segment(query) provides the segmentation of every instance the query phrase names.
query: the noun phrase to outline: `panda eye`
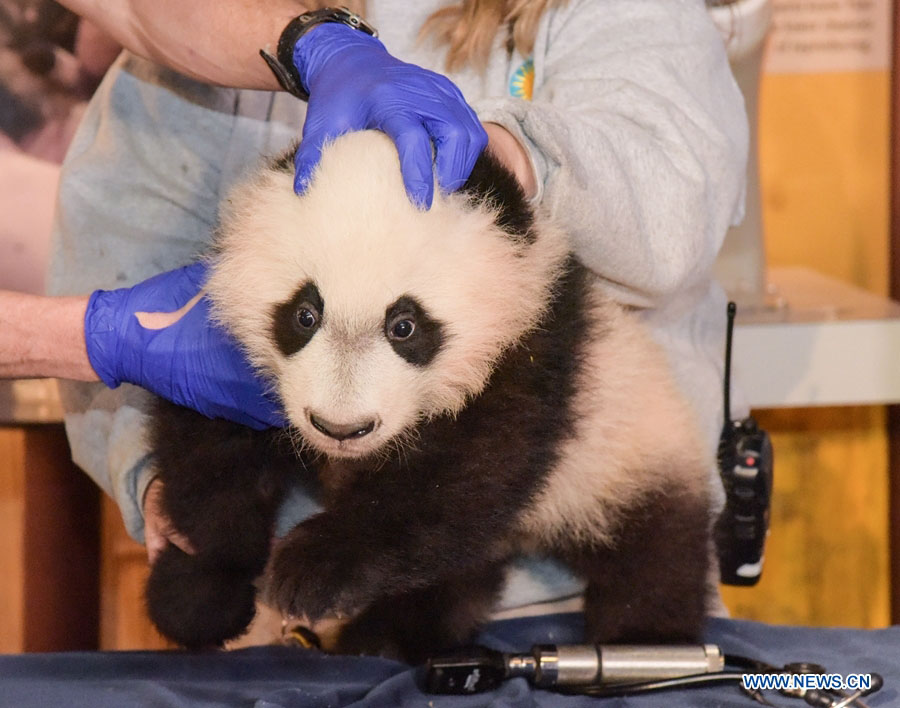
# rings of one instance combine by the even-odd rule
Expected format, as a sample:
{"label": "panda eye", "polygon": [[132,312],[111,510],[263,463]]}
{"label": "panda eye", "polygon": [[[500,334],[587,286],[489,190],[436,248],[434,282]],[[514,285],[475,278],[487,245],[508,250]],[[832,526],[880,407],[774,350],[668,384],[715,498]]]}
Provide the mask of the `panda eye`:
{"label": "panda eye", "polygon": [[403,316],[396,319],[389,325],[388,334],[390,339],[403,341],[407,339],[415,332],[415,321],[408,316]]}
{"label": "panda eye", "polygon": [[295,314],[295,321],[298,326],[303,329],[308,330],[315,328],[319,322],[318,314],[315,308],[308,303],[304,303],[297,310]]}

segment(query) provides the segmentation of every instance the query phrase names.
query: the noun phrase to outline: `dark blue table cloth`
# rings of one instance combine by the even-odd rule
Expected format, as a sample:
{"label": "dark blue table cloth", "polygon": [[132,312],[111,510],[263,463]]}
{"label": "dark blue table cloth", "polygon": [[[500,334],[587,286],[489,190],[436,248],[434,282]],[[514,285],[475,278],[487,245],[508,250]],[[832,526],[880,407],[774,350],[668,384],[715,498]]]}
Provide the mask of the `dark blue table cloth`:
{"label": "dark blue table cloth", "polygon": [[[312,651],[281,647],[261,647],[230,652],[89,652],[0,656],[0,706],[20,708],[77,707],[91,708],[253,706],[260,708],[385,708],[412,706],[419,708],[524,708],[554,706],[569,708],[596,706],[647,708],[751,708],[756,704],[730,685],[610,699],[564,696],[532,689],[523,679],[512,680],[493,693],[462,697],[426,695],[418,687],[416,670],[399,663],[376,658],[328,656]],[[706,641],[720,645],[726,652],[758,658],[777,665],[800,660],[820,663],[831,673],[882,673],[886,687],[866,701],[871,706],[900,706],[900,626],[881,630],[816,629],[774,626],[742,621],[714,619],[709,622]],[[572,614],[504,621],[489,625],[480,642],[501,650],[526,651],[535,643],[579,643],[582,629],[580,616]],[[785,706],[806,706],[802,701],[775,696],[772,701]]]}

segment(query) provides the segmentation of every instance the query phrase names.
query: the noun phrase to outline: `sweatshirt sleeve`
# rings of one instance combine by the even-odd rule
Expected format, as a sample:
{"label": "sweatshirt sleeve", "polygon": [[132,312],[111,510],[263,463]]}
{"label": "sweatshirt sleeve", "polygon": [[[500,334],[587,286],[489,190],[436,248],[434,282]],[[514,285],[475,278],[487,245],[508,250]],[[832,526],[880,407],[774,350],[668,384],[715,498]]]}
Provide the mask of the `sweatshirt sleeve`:
{"label": "sweatshirt sleeve", "polygon": [[568,228],[576,254],[601,277],[615,299],[631,306],[652,307],[707,277],[728,227],[741,219],[749,132],[742,97],[731,74],[723,43],[700,0],[570,0],[569,4],[543,18],[535,45],[533,100],[498,98],[475,102],[481,120],[499,123],[516,135],[529,152],[539,181],[541,203]]}

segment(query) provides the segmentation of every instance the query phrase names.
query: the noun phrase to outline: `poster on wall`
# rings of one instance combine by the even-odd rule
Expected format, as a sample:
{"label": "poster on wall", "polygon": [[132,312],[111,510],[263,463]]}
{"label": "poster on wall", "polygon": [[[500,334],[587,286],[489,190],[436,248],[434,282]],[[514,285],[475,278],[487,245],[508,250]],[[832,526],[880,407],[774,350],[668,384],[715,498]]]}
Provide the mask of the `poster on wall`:
{"label": "poster on wall", "polygon": [[86,104],[107,68],[118,52],[118,47],[98,30],[51,0],[0,0],[0,216],[0,288],[38,293],[43,290],[59,167]]}
{"label": "poster on wall", "polygon": [[768,73],[808,73],[874,71],[888,70],[891,59],[891,0],[772,0],[773,22],[767,50],[765,68]]}

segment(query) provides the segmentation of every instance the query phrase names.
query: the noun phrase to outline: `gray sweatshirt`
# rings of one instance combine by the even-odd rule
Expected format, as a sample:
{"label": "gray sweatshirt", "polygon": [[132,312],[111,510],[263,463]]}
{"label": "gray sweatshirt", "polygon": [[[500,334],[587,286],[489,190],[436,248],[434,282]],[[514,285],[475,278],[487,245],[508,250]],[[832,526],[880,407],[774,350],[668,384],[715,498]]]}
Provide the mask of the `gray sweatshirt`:
{"label": "gray sweatshirt", "polygon": [[[483,121],[500,122],[526,146],[538,177],[541,200],[568,229],[576,254],[595,272],[614,299],[638,309],[668,353],[683,387],[695,405],[713,449],[722,425],[720,400],[725,298],[711,279],[711,267],[728,226],[741,218],[748,134],[742,99],[731,75],[722,42],[707,15],[703,0],[571,0],[542,17],[532,57],[507,52],[505,37],[498,37],[487,71],[466,70],[450,75]],[[219,202],[232,184],[262,156],[280,152],[298,136],[306,105],[287,94],[223,89],[204,85],[125,53],[110,71],[90,105],[63,167],[48,283],[52,294],[73,294],[125,286],[193,260],[209,245]],[[65,385],[66,424],[75,462],[117,500],[130,535],[143,540],[142,496],[153,472],[144,439],[143,393],[127,384],[112,392],[99,383]],[[369,0],[369,16],[392,55],[443,73],[443,50],[416,39],[423,22],[443,1]],[[525,558],[510,575],[504,608],[578,593],[580,583],[555,565]],[[310,495],[298,488],[285,504],[279,526],[282,533],[317,508]]]}

